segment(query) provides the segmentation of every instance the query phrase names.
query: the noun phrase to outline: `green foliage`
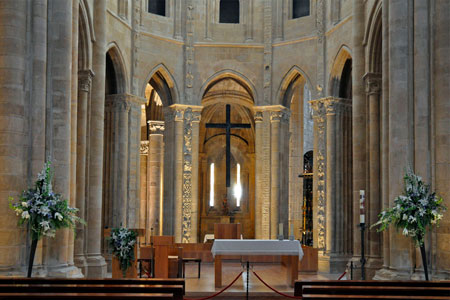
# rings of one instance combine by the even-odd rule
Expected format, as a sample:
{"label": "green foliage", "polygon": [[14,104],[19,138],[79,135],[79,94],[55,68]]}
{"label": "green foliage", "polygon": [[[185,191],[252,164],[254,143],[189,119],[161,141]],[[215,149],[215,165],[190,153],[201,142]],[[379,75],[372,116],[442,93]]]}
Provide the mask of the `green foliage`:
{"label": "green foliage", "polygon": [[119,261],[120,268],[122,271],[124,278],[128,269],[131,265],[135,258],[134,255],[134,248],[136,244],[137,238],[137,232],[130,230],[126,228],[115,228],[111,230],[111,235],[108,240],[110,248],[111,247],[113,255],[115,255]]}
{"label": "green foliage", "polygon": [[397,196],[394,200],[394,207],[386,209],[380,213],[378,222],[372,225],[371,228],[379,225],[378,232],[386,230],[390,224],[394,224],[396,228],[402,230],[402,234],[412,238],[418,246],[422,246],[424,242],[424,238],[428,227],[439,223],[443,216],[443,213],[446,209],[443,203],[443,199],[437,196],[436,193],[430,191],[430,186],[424,183],[421,177],[416,175],[411,171],[407,171],[404,177],[404,195]]}
{"label": "green foliage", "polygon": [[30,224],[32,240],[38,240],[45,236],[54,237],[57,230],[61,228],[72,228],[75,232],[75,226],[78,222],[85,224],[83,220],[75,215],[79,210],[69,206],[68,201],[59,194],[53,192],[52,185],[52,174],[51,163],[47,162],[42,171],[38,174],[38,178],[33,187],[25,190],[19,198],[19,202],[13,203],[14,199],[9,196],[9,206],[19,217],[18,225]]}

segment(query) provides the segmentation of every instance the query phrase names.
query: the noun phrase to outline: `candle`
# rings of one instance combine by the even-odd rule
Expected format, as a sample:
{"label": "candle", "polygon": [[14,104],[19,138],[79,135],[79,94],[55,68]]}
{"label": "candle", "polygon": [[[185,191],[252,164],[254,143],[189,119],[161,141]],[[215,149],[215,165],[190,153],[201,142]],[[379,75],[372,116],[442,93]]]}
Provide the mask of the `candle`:
{"label": "candle", "polygon": [[364,190],[360,190],[360,223],[365,223],[365,192]]}
{"label": "candle", "polygon": [[283,236],[283,224],[281,223],[279,223],[279,235],[282,236]]}
{"label": "candle", "polygon": [[292,223],[290,226],[290,235],[294,235],[294,226]]}

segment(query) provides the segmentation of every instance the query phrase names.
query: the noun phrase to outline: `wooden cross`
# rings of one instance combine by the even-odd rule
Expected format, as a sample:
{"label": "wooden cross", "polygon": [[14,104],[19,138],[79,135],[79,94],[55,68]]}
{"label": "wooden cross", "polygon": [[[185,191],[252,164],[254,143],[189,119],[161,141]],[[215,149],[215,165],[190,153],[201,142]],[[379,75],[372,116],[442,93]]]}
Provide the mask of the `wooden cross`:
{"label": "wooden cross", "polygon": [[231,152],[230,145],[231,129],[238,129],[251,128],[251,124],[245,124],[231,123],[230,113],[231,107],[228,103],[226,106],[226,123],[208,123],[206,124],[206,128],[222,128],[226,129],[226,187],[229,188],[230,186],[230,176]]}

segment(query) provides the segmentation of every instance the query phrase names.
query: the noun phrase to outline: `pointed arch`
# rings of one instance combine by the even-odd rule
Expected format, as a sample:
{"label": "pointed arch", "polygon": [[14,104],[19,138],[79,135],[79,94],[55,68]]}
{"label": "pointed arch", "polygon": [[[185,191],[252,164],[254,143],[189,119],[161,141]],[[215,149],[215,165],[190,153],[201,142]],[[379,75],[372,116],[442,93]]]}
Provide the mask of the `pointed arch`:
{"label": "pointed arch", "polygon": [[78,68],[81,70],[88,70],[92,69],[92,42],[93,38],[91,34],[92,30],[89,15],[88,9],[84,1],[80,1],[79,4],[79,50],[80,48],[79,55],[79,64]]}
{"label": "pointed arch", "polygon": [[232,79],[242,86],[245,90],[246,89],[249,95],[252,99],[254,104],[255,102],[256,104],[257,94],[255,87],[251,81],[244,75],[240,73],[230,69],[227,69],[217,72],[208,78],[203,84],[200,91],[201,98],[202,100],[204,96],[210,88],[220,81],[224,79]]}
{"label": "pointed arch", "polygon": [[374,73],[381,73],[381,60],[382,32],[382,1],[377,1],[372,8],[369,20],[366,29],[363,43],[366,45],[368,61],[369,64],[368,67],[369,72]]}
{"label": "pointed arch", "polygon": [[292,96],[292,93],[295,87],[303,80],[305,81],[308,86],[310,90],[313,90],[310,79],[302,69],[295,64],[286,74],[283,78],[278,89],[277,96],[276,95],[277,103],[289,108],[290,106],[290,100]]}
{"label": "pointed arch", "polygon": [[156,66],[151,70],[147,76],[141,89],[141,96],[145,98],[145,88],[149,82],[160,96],[164,106],[169,106],[176,103],[179,103],[180,99],[178,88],[176,82],[174,78],[165,65],[161,63]]}
{"label": "pointed arch", "polygon": [[329,95],[338,97],[341,86],[341,79],[343,72],[348,66],[348,60],[352,60],[351,52],[350,48],[346,45],[342,45],[338,51],[333,62],[330,74],[328,93]]}
{"label": "pointed arch", "polygon": [[123,94],[127,92],[128,83],[127,81],[128,77],[127,74],[125,61],[119,47],[116,42],[111,42],[107,47],[107,53],[110,57],[113,63],[114,68],[116,77],[117,89],[117,94]]}

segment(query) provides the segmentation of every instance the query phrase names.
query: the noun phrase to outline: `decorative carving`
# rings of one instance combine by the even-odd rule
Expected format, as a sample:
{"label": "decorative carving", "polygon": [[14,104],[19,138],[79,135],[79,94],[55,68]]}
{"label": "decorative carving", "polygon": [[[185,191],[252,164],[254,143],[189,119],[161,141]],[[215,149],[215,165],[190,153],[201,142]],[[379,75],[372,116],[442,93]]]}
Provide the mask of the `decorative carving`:
{"label": "decorative carving", "polygon": [[279,122],[281,120],[282,116],[282,112],[280,111],[271,111],[270,114],[270,118],[271,122]]}
{"label": "decorative carving", "polygon": [[266,0],[264,3],[263,22],[264,32],[263,36],[264,48],[264,58],[263,81],[263,93],[264,103],[267,104],[271,102],[271,93],[272,71],[272,10],[272,0]]}
{"label": "decorative carving", "polygon": [[143,155],[147,155],[149,150],[149,141],[147,140],[143,141],[141,141],[140,146],[140,154]]}
{"label": "decorative carving", "polygon": [[193,89],[194,81],[193,68],[195,56],[194,43],[194,21],[193,12],[194,8],[192,0],[186,0],[186,24],[185,29],[186,27],[185,46],[185,70],[186,68],[185,80],[186,102],[191,104],[193,95],[192,87]]}
{"label": "decorative carving", "polygon": [[262,122],[263,120],[263,112],[261,111],[256,111],[254,114],[254,118],[255,122]]}
{"label": "decorative carving", "polygon": [[93,76],[94,78],[94,73],[90,70],[80,70],[78,73],[78,82],[79,90],[86,92],[89,92],[92,82]]}
{"label": "decorative carving", "polygon": [[324,38],[325,31],[324,14],[324,4],[323,0],[317,0],[316,5],[316,26],[318,37],[319,44],[320,43],[322,43]]}
{"label": "decorative carving", "polygon": [[381,90],[381,75],[377,73],[366,73],[363,78],[365,82],[366,94],[368,95],[375,94],[379,94]]}
{"label": "decorative carving", "polygon": [[197,111],[195,114],[189,106],[184,112],[183,146],[183,172],[182,181],[183,179],[182,188],[182,234],[181,239],[183,243],[189,243],[191,238],[192,224],[192,123],[197,117]]}
{"label": "decorative carving", "polygon": [[148,123],[148,126],[150,134],[163,134],[163,133],[165,129],[165,125],[164,121],[154,121],[150,120],[146,123]]}

